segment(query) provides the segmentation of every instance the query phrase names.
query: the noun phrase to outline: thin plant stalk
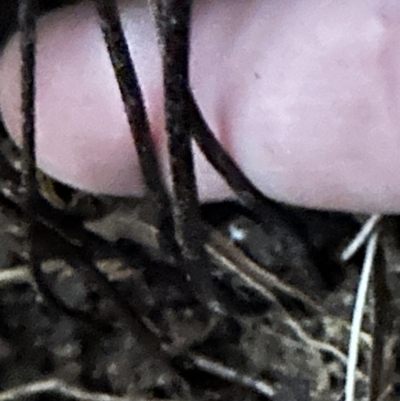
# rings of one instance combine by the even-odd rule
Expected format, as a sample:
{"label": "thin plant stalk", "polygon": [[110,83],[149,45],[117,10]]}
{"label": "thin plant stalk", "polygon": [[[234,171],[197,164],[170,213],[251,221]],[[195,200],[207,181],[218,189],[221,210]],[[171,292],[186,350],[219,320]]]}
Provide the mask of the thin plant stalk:
{"label": "thin plant stalk", "polygon": [[356,296],[355,304],[353,313],[352,324],[350,335],[345,389],[345,401],[354,401],[354,397],[356,378],[356,369],[358,360],[360,335],[363,316],[366,302],[368,287],[371,276],[374,258],[377,250],[378,233],[374,231],[368,241],[366,252]]}

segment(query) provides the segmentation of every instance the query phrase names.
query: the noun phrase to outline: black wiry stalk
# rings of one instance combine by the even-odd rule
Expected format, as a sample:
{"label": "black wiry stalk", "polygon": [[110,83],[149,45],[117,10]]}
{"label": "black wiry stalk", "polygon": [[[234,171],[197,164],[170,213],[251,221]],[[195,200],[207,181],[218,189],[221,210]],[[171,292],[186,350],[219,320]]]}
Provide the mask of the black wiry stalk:
{"label": "black wiry stalk", "polygon": [[21,96],[22,100],[21,107],[22,121],[23,155],[23,176],[26,193],[26,206],[28,213],[32,213],[33,204],[37,194],[35,159],[35,92],[36,88],[35,83],[35,53],[36,31],[36,17],[37,7],[36,0],[20,0],[18,17],[21,37],[20,42],[20,47],[22,63],[21,72]]}
{"label": "black wiry stalk", "polygon": [[169,198],[162,180],[162,176],[157,157],[154,143],[152,139],[150,127],[145,108],[142,94],[134,65],[130,56],[128,45],[122,27],[117,5],[115,0],[97,0],[96,5],[101,21],[101,28],[119,88],[136,148],[143,178],[150,194],[162,208],[159,218],[160,233],[159,237],[160,245],[172,254],[176,254],[173,232],[174,228],[171,219]]}
{"label": "black wiry stalk", "polygon": [[295,214],[291,212],[279,203],[264,196],[261,192],[240,169],[232,158],[215,138],[204,119],[196,103],[192,93],[190,91],[187,98],[187,106],[191,113],[191,119],[195,122],[192,127],[192,135],[201,150],[209,162],[215,169],[225,180],[230,187],[236,194],[241,203],[259,217],[261,221],[265,220],[268,213],[273,213],[280,218],[282,223],[290,227],[301,243],[306,243],[306,232],[302,230],[302,226]]}
{"label": "black wiry stalk", "polygon": [[186,100],[189,89],[189,35],[191,0],[150,0],[153,16],[156,24],[159,42],[161,48],[163,64],[166,128],[168,139],[168,143],[173,190],[173,215],[176,239],[179,245],[183,259],[185,271],[192,279],[198,294],[210,306],[216,307],[211,279],[208,269],[207,256],[204,249],[205,236],[200,219],[200,209],[193,160],[190,113],[188,109]]}
{"label": "black wiry stalk", "polygon": [[35,97],[36,93],[35,77],[36,29],[37,7],[36,0],[20,0],[19,5],[19,14],[18,14],[21,39],[20,46],[22,63],[21,70],[21,89],[22,105],[21,109],[22,119],[22,131],[23,141],[22,146],[23,178],[24,192],[25,196],[24,203],[24,211],[27,216],[28,226],[27,230],[28,234],[28,248],[31,270],[39,291],[43,294],[46,299],[56,307],[69,315],[78,316],[81,318],[87,317],[77,311],[73,311],[64,304],[49,288],[46,284],[41,269],[41,260],[38,250],[38,245],[35,240],[38,224],[36,220],[37,214],[36,206],[40,197],[36,180],[35,130]]}
{"label": "black wiry stalk", "polygon": [[41,269],[41,259],[38,253],[37,245],[35,241],[37,229],[36,214],[36,206],[40,196],[37,188],[36,173],[35,136],[35,96],[36,92],[35,77],[36,33],[37,5],[36,0],[20,0],[18,14],[20,33],[20,47],[22,63],[21,70],[21,93],[22,101],[21,105],[22,123],[22,151],[24,198],[24,211],[27,215],[28,225],[27,229],[28,235],[28,250],[30,262],[30,267],[38,289],[54,306],[71,315],[77,315],[65,305],[58,298],[49,288],[46,284]]}
{"label": "black wiry stalk", "polygon": [[163,198],[166,198],[166,192],[163,185],[154,144],[152,140],[150,128],[146,113],[142,93],[138,81],[136,72],[130,56],[128,46],[122,28],[117,6],[115,0],[97,0],[96,5],[98,13],[101,19],[101,27],[103,34],[114,70],[124,104],[126,113],[138,154],[144,180],[148,188],[155,193],[160,193]]}
{"label": "black wiry stalk", "polygon": [[22,63],[21,70],[21,92],[22,136],[23,140],[22,145],[23,179],[24,193],[25,197],[24,202],[24,208],[28,218],[28,250],[32,274],[35,279],[38,288],[41,293],[52,302],[58,306],[57,298],[52,296],[52,294],[44,282],[40,267],[41,262],[36,251],[34,241],[36,229],[36,202],[39,196],[36,179],[35,131],[35,94],[36,90],[35,79],[35,71],[36,31],[37,5],[36,0],[20,0],[19,5],[18,14],[20,33],[20,47]]}
{"label": "black wiry stalk", "polygon": [[259,202],[263,202],[273,209],[283,209],[283,207],[277,203],[264,197],[262,194],[252,183],[240,169],[235,162],[223,148],[222,146],[215,138],[204,119],[191,93],[188,99],[193,118],[196,123],[193,127],[193,136],[202,151],[208,160],[213,166],[225,179],[228,184],[237,195],[243,204],[251,210],[255,208]]}

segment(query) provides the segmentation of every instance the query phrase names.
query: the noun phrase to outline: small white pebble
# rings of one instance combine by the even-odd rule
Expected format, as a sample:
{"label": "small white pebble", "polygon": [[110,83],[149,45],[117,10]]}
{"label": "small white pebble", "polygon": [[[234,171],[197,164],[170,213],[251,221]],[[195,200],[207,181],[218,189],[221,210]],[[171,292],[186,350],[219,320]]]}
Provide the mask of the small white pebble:
{"label": "small white pebble", "polygon": [[228,232],[231,239],[238,242],[242,241],[246,238],[247,234],[247,233],[246,229],[241,228],[235,225],[235,223],[231,223],[228,227]]}

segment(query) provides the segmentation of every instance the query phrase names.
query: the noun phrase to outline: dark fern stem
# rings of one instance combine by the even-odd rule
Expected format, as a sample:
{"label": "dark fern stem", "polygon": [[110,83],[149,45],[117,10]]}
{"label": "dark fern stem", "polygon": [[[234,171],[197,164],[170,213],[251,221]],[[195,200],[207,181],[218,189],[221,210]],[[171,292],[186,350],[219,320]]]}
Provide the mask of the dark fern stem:
{"label": "dark fern stem", "polygon": [[38,211],[38,204],[40,197],[38,190],[38,184],[36,180],[35,130],[35,92],[36,88],[35,81],[35,71],[36,23],[38,8],[37,0],[21,0],[19,4],[18,20],[21,34],[21,40],[20,45],[22,62],[21,73],[21,78],[22,86],[21,90],[22,106],[21,111],[23,116],[22,121],[23,142],[22,147],[22,158],[23,210],[27,220],[28,252],[32,274],[36,282],[37,288],[48,301],[63,312],[71,316],[83,318],[83,314],[77,311],[73,311],[67,306],[54,294],[46,283],[41,268],[41,257],[38,251],[38,244],[36,240],[40,224],[37,219]]}
{"label": "dark fern stem", "polygon": [[36,0],[21,0],[19,4],[18,20],[21,34],[21,45],[20,45],[22,61],[21,73],[22,121],[23,142],[22,151],[22,172],[24,196],[23,205],[23,210],[27,218],[28,251],[32,273],[36,281],[38,290],[55,306],[64,312],[74,316],[76,311],[71,311],[50,289],[45,283],[41,269],[41,261],[38,253],[35,239],[38,228],[37,214],[38,210],[37,206],[39,199],[38,185],[36,179],[35,131],[35,64],[36,26],[37,12],[38,5]]}
{"label": "dark fern stem", "polygon": [[35,142],[35,92],[36,88],[35,81],[35,52],[36,34],[37,2],[34,0],[22,0],[19,5],[19,23],[21,34],[21,46],[20,44],[22,62],[21,73],[21,78],[22,86],[21,91],[22,105],[23,125],[22,129],[23,135],[23,175],[26,192],[26,209],[28,213],[33,213],[34,202],[37,197],[36,173]]}
{"label": "dark fern stem", "polygon": [[171,253],[176,255],[176,246],[171,235],[174,229],[171,218],[170,209],[170,204],[166,189],[162,180],[162,176],[157,157],[144,104],[143,97],[138,81],[134,65],[129,54],[128,46],[123,32],[116,2],[112,0],[98,0],[95,2],[101,21],[101,26],[104,38],[125,107],[127,117],[136,147],[143,177],[149,192],[149,196],[153,198],[160,207],[159,225],[162,229],[159,238],[161,246]]}
{"label": "dark fern stem", "polygon": [[19,4],[19,10],[18,17],[21,35],[21,46],[20,44],[22,62],[21,73],[22,88],[21,89],[23,122],[22,127],[23,136],[22,157],[23,165],[22,172],[24,195],[24,210],[28,219],[28,225],[27,229],[29,245],[28,243],[28,250],[30,262],[30,266],[38,288],[47,299],[65,312],[70,312],[51,291],[44,281],[40,266],[41,262],[35,246],[35,240],[37,227],[36,216],[36,207],[39,196],[36,179],[35,133],[35,60],[36,30],[37,8],[38,5],[36,0],[22,0]]}
{"label": "dark fern stem", "polygon": [[218,301],[208,269],[207,256],[204,247],[206,233],[201,222],[200,211],[200,204],[198,196],[194,166],[191,131],[193,122],[190,118],[186,100],[189,89],[189,44],[191,0],[177,1],[161,1],[155,0],[150,2],[156,26],[163,64],[166,129],[168,137],[168,145],[173,187],[173,201],[172,208],[176,238],[181,251],[184,272],[191,277],[199,297],[214,311],[220,311],[222,307]]}
{"label": "dark fern stem", "polygon": [[159,194],[160,201],[165,202],[167,197],[166,190],[162,181],[160,169],[156,155],[155,148],[152,138],[141,91],[134,66],[130,57],[127,43],[122,28],[117,6],[114,0],[97,0],[96,5],[98,13],[101,19],[101,26],[103,34],[114,70],[116,78],[125,107],[125,110],[139,157],[143,177],[148,189],[155,194]]}

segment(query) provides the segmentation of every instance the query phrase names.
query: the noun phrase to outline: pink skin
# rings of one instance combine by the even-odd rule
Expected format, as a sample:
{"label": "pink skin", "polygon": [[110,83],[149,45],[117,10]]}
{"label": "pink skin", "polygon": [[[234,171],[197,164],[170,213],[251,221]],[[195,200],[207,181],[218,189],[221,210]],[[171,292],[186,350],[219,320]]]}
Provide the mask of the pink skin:
{"label": "pink skin", "polygon": [[[192,37],[191,82],[195,96],[209,125],[219,140],[253,182],[267,195],[280,201],[313,208],[386,213],[400,213],[400,7],[397,0],[320,1],[316,0],[197,0],[194,7]],[[143,191],[136,155],[116,83],[92,5],[84,3],[47,16],[40,22],[37,63],[37,150],[39,165],[51,175],[71,185],[98,193],[110,193],[122,195],[139,194]],[[167,176],[166,141],[164,132],[161,65],[152,21],[145,0],[120,3],[124,26],[144,94],[155,141]],[[15,36],[5,50],[0,62],[0,105],[5,123],[12,136],[20,139],[19,59],[18,40]],[[220,199],[230,194],[228,188],[196,150],[200,192],[203,199]]]}

